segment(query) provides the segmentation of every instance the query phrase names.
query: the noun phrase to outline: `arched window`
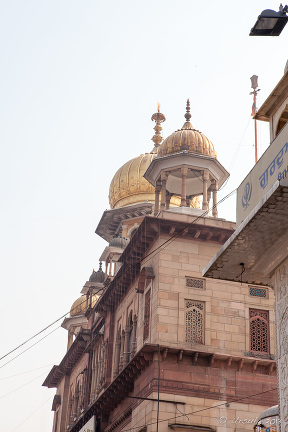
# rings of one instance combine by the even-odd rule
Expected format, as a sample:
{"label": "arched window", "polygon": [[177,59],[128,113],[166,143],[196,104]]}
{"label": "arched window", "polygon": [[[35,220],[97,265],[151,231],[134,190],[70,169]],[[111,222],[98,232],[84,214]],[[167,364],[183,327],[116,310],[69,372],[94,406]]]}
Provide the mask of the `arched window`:
{"label": "arched window", "polygon": [[201,344],[204,344],[204,303],[199,301],[186,300],[185,306],[186,306],[185,318],[186,322],[186,342]]}
{"label": "arched window", "polygon": [[250,337],[250,349],[252,352],[265,353],[269,354],[269,311],[262,310],[250,309],[249,312]]}

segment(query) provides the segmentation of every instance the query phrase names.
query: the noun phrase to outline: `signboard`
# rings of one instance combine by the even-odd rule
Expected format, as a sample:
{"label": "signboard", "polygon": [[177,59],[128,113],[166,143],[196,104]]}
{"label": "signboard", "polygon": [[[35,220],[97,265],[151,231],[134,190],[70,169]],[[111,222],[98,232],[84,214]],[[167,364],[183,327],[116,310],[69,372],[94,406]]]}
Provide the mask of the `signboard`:
{"label": "signboard", "polygon": [[270,145],[254,167],[240,185],[237,190],[237,201],[236,224],[238,228],[241,223],[251,212],[274,184],[278,180],[288,177],[288,124],[285,126]]}
{"label": "signboard", "polygon": [[93,418],[92,416],[89,421],[81,428],[79,432],[95,432],[95,427],[96,419],[94,414]]}

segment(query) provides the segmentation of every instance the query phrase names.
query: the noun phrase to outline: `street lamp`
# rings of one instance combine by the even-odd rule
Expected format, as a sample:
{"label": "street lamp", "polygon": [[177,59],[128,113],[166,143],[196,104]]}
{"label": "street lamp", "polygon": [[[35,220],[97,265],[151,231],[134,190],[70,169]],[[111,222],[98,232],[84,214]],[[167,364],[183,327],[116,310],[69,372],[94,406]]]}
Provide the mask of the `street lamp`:
{"label": "street lamp", "polygon": [[283,7],[281,3],[278,12],[268,9],[264,10],[259,16],[254,26],[251,30],[249,36],[279,36],[286,24],[288,20],[288,16],[286,14],[288,11],[288,6]]}

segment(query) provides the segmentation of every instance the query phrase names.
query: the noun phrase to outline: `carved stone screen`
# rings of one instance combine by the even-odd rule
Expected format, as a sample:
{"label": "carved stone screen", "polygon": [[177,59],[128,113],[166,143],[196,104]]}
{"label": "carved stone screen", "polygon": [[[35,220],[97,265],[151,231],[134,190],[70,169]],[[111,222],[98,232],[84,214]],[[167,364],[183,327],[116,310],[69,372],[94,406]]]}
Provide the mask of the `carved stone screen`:
{"label": "carved stone screen", "polygon": [[265,288],[261,288],[253,286],[250,286],[249,288],[249,292],[250,296],[258,297],[267,298],[267,289]]}
{"label": "carved stone screen", "polygon": [[269,353],[269,311],[250,309],[249,312],[250,339],[250,351],[255,352]]}
{"label": "carved stone screen", "polygon": [[200,279],[196,278],[186,277],[186,286],[188,287],[200,289],[205,289],[205,279]]}
{"label": "carved stone screen", "polygon": [[186,331],[186,342],[188,342],[200,344],[204,344],[204,302],[189,300],[185,300],[185,309]]}

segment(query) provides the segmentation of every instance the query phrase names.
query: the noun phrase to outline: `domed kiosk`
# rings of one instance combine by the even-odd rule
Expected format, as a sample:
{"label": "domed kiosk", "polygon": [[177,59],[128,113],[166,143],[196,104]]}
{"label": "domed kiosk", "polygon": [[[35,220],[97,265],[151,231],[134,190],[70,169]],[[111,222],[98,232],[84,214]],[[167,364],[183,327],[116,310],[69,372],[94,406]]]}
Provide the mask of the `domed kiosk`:
{"label": "domed kiosk", "polygon": [[[122,167],[118,169],[111,182],[109,192],[109,202],[111,209],[105,211],[95,232],[110,243],[113,238],[121,232],[123,237],[130,238],[131,234],[139,225],[136,219],[153,213],[153,209],[155,201],[155,185],[146,179],[144,175],[158,155],[160,149],[167,139],[161,144],[163,138],[161,134],[162,128],[161,124],[166,120],[164,115],[160,111],[160,106],[158,103],[158,111],[152,115],[152,120],[156,123],[154,128],[155,133],[152,139],[154,146],[151,152],[142,154],[126,162]],[[182,204],[180,194],[174,194],[169,197],[169,205],[173,207],[178,207]],[[200,204],[199,196],[195,195],[190,200],[188,205],[192,207],[199,208]],[[129,225],[126,226],[124,221],[128,220],[135,219],[135,223],[133,226]]]}
{"label": "domed kiosk", "polygon": [[[214,217],[217,217],[217,190],[229,176],[229,174],[216,158],[216,154],[213,143],[203,134],[194,128],[191,123],[190,103],[188,98],[187,102],[185,118],[186,120],[182,128],[176,131],[166,138],[160,146],[157,157],[153,159],[144,176],[155,188],[155,204],[154,215],[158,214],[159,210],[169,209],[171,200],[174,196],[181,196],[181,207],[190,207],[191,200],[200,195],[203,195],[202,209],[208,211],[211,194],[213,194],[213,208],[212,213]],[[161,192],[161,203],[159,202]]]}

